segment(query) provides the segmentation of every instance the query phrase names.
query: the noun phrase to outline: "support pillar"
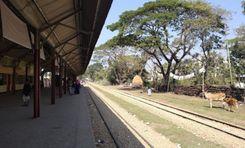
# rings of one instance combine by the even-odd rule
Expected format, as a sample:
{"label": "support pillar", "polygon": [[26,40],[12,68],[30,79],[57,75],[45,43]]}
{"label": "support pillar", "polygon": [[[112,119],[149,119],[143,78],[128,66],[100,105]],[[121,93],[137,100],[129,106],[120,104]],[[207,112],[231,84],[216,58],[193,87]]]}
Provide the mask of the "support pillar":
{"label": "support pillar", "polygon": [[73,73],[73,81],[76,82],[76,77]]}
{"label": "support pillar", "polygon": [[61,58],[59,56],[59,96],[61,99],[62,95],[62,71],[63,67]]}
{"label": "support pillar", "polygon": [[65,63],[64,65],[64,94],[66,94],[67,90],[67,67]]}
{"label": "support pillar", "polygon": [[26,63],[25,70],[25,81],[29,80],[28,79],[28,65]]}
{"label": "support pillar", "polygon": [[35,33],[34,50],[34,112],[33,117],[36,118],[40,117],[40,34],[38,30],[37,29]]}
{"label": "support pillar", "polygon": [[7,88],[7,92],[10,92],[10,90],[11,78],[9,74],[7,74],[6,77],[6,82]]}
{"label": "support pillar", "polygon": [[15,93],[15,89],[16,79],[16,67],[15,64],[13,68],[12,81],[12,89],[11,87],[12,93]]}
{"label": "support pillar", "polygon": [[41,88],[44,88],[44,74],[45,73],[41,74]]}
{"label": "support pillar", "polygon": [[51,55],[51,104],[55,104],[56,91],[55,76],[56,71],[55,68],[56,70],[55,61],[55,53],[54,49],[50,52],[52,52]]}

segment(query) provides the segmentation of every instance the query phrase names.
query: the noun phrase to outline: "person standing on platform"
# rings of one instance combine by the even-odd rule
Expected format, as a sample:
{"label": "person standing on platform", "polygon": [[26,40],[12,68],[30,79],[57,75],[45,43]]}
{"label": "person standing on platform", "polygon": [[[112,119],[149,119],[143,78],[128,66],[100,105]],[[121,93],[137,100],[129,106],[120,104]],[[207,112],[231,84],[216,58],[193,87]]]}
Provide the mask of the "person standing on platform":
{"label": "person standing on platform", "polygon": [[23,102],[23,106],[28,106],[29,104],[30,99],[31,87],[29,80],[26,80],[25,85],[24,83],[22,94],[23,94],[22,98]]}
{"label": "person standing on platform", "polygon": [[152,90],[149,86],[147,92],[148,96],[151,96],[152,94]]}
{"label": "person standing on platform", "polygon": [[80,83],[78,79],[75,83],[75,94],[79,94],[80,92],[80,86],[81,88]]}

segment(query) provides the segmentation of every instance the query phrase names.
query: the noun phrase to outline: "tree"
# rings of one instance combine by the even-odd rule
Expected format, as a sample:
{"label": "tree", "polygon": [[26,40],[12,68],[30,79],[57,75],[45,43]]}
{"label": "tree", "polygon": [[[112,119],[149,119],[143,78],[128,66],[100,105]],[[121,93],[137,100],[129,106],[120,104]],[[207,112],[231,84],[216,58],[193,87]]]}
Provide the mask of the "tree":
{"label": "tree", "polygon": [[87,68],[85,75],[86,75],[93,81],[95,81],[102,80],[104,76],[102,75],[103,65],[100,63],[95,63],[91,65]]}
{"label": "tree", "polygon": [[145,77],[146,72],[144,66],[145,68],[145,65],[141,58],[142,57],[130,55],[124,55],[119,57],[114,61],[110,61],[108,69],[110,74],[108,76],[108,80],[112,83],[117,84],[130,83],[135,75],[139,75],[143,77]]}
{"label": "tree", "polygon": [[[220,22],[221,18],[218,14],[213,13],[212,8],[209,4],[199,1],[170,0],[157,0],[157,1],[145,3],[143,7],[138,8],[137,10],[129,11],[124,12],[120,17],[119,21],[115,23],[108,26],[108,28],[112,31],[118,30],[119,32],[117,36],[113,38],[110,42],[115,44],[119,46],[130,46],[145,52],[149,55],[154,59],[154,64],[159,68],[161,73],[163,77],[165,86],[169,86],[169,82],[170,72],[175,73],[176,69],[180,63],[190,52],[195,47],[198,38],[196,36],[199,32],[198,24],[206,25],[210,25],[207,23]],[[217,38],[213,38],[208,42],[213,42],[213,40],[220,40]],[[207,29],[206,32],[208,33],[215,30]],[[201,20],[202,19],[211,20],[207,22]],[[166,87],[167,92],[170,87]],[[216,20],[211,21],[214,17]]]}
{"label": "tree", "polygon": [[238,76],[245,75],[245,25],[241,25],[236,31],[237,33],[237,37],[234,39],[230,40],[230,44],[232,45],[230,49],[231,53],[231,63],[235,71],[235,72]]}
{"label": "tree", "polygon": [[[212,64],[213,60],[212,51],[215,50],[220,49],[223,43],[222,38],[225,35],[226,25],[224,22],[224,17],[226,13],[224,10],[220,9],[216,9],[216,11],[211,9],[210,11],[212,12],[211,14],[207,14],[207,16],[202,17],[202,18],[195,21],[193,21],[193,25],[195,29],[196,36],[197,36],[200,42],[200,46],[203,54],[204,55],[203,62],[205,68],[204,79],[207,80],[207,76],[210,70],[211,72],[212,70]],[[206,80],[205,83],[207,82]]]}
{"label": "tree", "polygon": [[244,42],[245,36],[245,25],[243,25],[239,27],[236,29],[237,36],[237,39]]}
{"label": "tree", "polygon": [[231,49],[231,62],[234,67],[235,71],[235,72],[238,76],[245,75],[245,50],[244,52],[245,46],[243,45],[241,45],[237,42]]}
{"label": "tree", "polygon": [[104,59],[101,61],[107,65],[108,65],[107,71],[108,69],[107,79],[113,84],[122,84],[127,82],[130,83],[135,75],[140,75],[141,77],[145,77],[146,75],[145,65],[148,59],[147,55],[143,53],[138,52],[138,53],[131,51],[131,49],[125,47],[123,48],[118,46],[114,46],[110,43],[112,42],[108,42],[104,44],[103,44],[96,48],[94,55],[98,61],[98,59]]}

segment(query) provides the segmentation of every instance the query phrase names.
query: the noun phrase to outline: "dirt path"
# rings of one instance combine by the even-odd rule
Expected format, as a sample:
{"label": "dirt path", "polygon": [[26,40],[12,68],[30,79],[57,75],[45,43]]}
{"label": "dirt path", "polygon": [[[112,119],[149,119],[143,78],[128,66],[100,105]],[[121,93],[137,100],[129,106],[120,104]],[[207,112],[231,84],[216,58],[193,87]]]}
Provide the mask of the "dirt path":
{"label": "dirt path", "polygon": [[[163,147],[164,145],[170,148],[172,147],[176,147],[177,145],[173,143],[168,139],[162,135],[153,130],[152,128],[136,118],[134,115],[130,114],[126,110],[122,108],[118,105],[105,96],[104,94],[97,90],[92,87],[90,87],[96,95],[100,97],[103,102],[110,108],[111,108],[117,112],[114,114],[119,114],[118,118],[122,118],[126,121],[121,121],[124,122],[130,123],[130,126],[129,126],[125,123],[125,124],[128,128],[135,136],[144,146],[145,147]],[[142,137],[147,140],[150,144],[150,145],[145,142],[141,137]],[[137,134],[140,133],[140,136]],[[129,144],[128,147],[130,147]]]}
{"label": "dirt path", "polygon": [[[197,136],[209,141],[217,143],[225,147],[233,147],[235,148],[244,147],[245,143],[245,141],[234,137],[220,131],[211,128],[192,121],[186,119],[173,114],[167,112],[156,108],[146,104],[145,103],[134,100],[132,98],[119,94],[112,90],[109,91],[100,86],[97,86],[101,89],[110,93],[128,102],[147,110],[152,113],[170,121],[176,125],[184,129],[193,133]],[[142,101],[147,101],[143,99],[142,99]],[[243,135],[245,133],[239,133]],[[161,107],[160,104],[159,107]],[[239,131],[234,131],[237,132]]]}

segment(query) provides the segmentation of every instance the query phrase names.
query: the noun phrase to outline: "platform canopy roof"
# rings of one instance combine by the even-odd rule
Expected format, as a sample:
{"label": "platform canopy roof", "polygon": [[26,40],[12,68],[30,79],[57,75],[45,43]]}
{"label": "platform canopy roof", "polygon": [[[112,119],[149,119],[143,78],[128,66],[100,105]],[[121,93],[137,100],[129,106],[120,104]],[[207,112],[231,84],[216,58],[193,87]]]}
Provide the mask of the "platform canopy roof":
{"label": "platform canopy roof", "polygon": [[60,57],[73,69],[76,74],[84,73],[89,62],[94,48],[103,26],[112,2],[112,0],[3,0],[4,3],[19,17],[32,27],[39,30],[41,35],[44,42],[48,42]]}

